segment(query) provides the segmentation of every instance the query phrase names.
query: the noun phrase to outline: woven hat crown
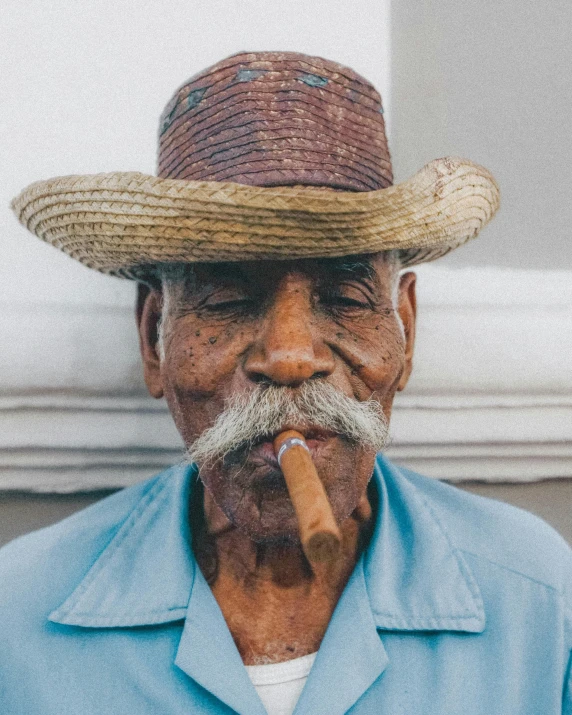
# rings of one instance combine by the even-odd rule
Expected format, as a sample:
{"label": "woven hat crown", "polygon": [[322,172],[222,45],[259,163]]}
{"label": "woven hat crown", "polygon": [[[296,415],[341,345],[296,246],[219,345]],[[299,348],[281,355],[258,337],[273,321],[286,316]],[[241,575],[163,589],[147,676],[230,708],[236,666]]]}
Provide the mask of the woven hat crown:
{"label": "woven hat crown", "polygon": [[380,95],[370,83],[352,70],[332,61],[295,53],[259,52],[237,54],[222,61],[195,76],[179,88],[165,109],[160,122],[158,175],[164,178],[192,180],[229,181],[260,186],[314,185],[356,191],[370,191],[392,185],[392,173]]}

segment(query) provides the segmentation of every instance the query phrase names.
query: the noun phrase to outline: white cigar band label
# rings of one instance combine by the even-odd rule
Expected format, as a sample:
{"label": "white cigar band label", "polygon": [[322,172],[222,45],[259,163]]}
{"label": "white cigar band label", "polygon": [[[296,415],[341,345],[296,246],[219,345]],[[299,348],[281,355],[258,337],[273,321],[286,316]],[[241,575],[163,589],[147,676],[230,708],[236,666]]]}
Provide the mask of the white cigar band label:
{"label": "white cigar band label", "polygon": [[294,446],[300,446],[304,448],[309,454],[310,452],[309,447],[303,439],[292,437],[285,440],[281,446],[278,453],[277,458],[278,463],[281,468],[281,459],[284,453],[290,448]]}

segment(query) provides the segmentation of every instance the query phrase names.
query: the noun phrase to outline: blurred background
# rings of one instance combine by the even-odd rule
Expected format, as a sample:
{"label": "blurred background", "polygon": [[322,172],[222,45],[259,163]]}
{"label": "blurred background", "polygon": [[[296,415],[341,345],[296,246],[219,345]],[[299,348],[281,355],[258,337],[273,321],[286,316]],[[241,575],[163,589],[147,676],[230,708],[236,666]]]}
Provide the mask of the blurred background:
{"label": "blurred background", "polygon": [[290,50],[323,56],[351,66],[379,87],[384,102],[396,181],[405,180],[433,157],[463,155],[490,168],[501,186],[503,208],[476,241],[437,262],[419,268],[419,335],[413,379],[396,403],[389,454],[396,462],[478,493],[509,501],[543,516],[572,543],[572,139],[569,125],[572,94],[572,4],[567,0],[537,3],[514,0],[294,0],[127,1],[3,0],[0,9],[0,140],[2,155],[0,190],[0,472],[0,543],[61,518],[118,488],[147,477],[181,458],[181,445],[164,404],[147,398],[141,376],[133,312],[134,285],[92,272],[29,235],[14,219],[7,204],[29,182],[57,175],[124,170],[154,173],[158,117],[177,86],[201,69],[239,50]]}

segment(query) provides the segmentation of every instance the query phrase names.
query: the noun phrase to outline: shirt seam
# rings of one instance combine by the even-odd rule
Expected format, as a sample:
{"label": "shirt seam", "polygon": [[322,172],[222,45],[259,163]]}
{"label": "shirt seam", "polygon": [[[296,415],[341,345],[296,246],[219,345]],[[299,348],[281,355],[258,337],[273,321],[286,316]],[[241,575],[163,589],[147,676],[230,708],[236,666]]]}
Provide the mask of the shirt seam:
{"label": "shirt seam", "polygon": [[564,591],[556,586],[548,583],[523,572],[517,569],[498,562],[484,555],[465,549],[456,549],[461,553],[471,556],[484,561],[503,570],[517,575],[526,580],[541,586],[555,593],[564,598]]}
{"label": "shirt seam", "polygon": [[[479,616],[473,613],[468,613],[465,615],[457,615],[449,613],[440,614],[436,614],[432,612],[426,614],[417,612],[413,613],[408,617],[398,616],[394,613],[390,612],[379,611],[372,608],[372,612],[377,616],[391,618],[396,621],[406,621],[411,619],[411,617],[418,619],[433,620],[437,619],[441,620],[445,619],[450,621],[479,619]],[[379,625],[378,628],[382,628]]]}
{"label": "shirt seam", "polygon": [[564,705],[569,697],[572,701],[572,651],[571,649],[567,667],[567,672],[565,672],[564,677],[563,694],[562,694]]}
{"label": "shirt seam", "polygon": [[[143,611],[142,612],[130,611],[131,612],[133,619],[147,614],[156,614],[187,609],[187,605],[180,605],[178,606],[159,608]],[[94,617],[92,613],[88,611],[84,612],[83,611],[79,612],[74,610],[74,615],[80,617],[85,617],[94,618]],[[106,615],[96,616],[95,618],[107,619],[113,619],[119,617],[115,614],[107,616]]]}

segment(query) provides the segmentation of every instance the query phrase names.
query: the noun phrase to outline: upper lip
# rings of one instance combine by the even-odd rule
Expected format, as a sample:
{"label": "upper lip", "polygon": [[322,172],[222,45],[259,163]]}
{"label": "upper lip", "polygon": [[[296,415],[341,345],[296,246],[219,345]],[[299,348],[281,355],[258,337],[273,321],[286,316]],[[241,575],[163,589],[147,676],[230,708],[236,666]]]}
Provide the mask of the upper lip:
{"label": "upper lip", "polygon": [[[305,441],[314,440],[318,442],[324,442],[329,439],[338,435],[338,433],[320,427],[309,425],[299,425],[289,424],[284,426],[273,435],[265,435],[254,441],[250,446],[251,451],[263,445],[273,445],[274,440],[277,435],[288,430],[294,430],[300,433],[304,437]],[[275,456],[273,448],[263,456],[263,462],[278,467],[278,463]],[[258,459],[256,450],[252,456],[256,459]]]}
{"label": "upper lip", "polygon": [[330,430],[323,428],[310,425],[308,426],[288,426],[281,430],[281,432],[291,429],[300,432],[306,440],[324,440],[336,436],[336,433]]}
{"label": "upper lip", "polygon": [[310,425],[303,425],[287,424],[282,427],[271,436],[267,435],[255,441],[256,443],[260,443],[268,441],[272,441],[281,433],[292,430],[298,432],[303,436],[305,440],[325,440],[337,436],[336,432],[321,427]]}

